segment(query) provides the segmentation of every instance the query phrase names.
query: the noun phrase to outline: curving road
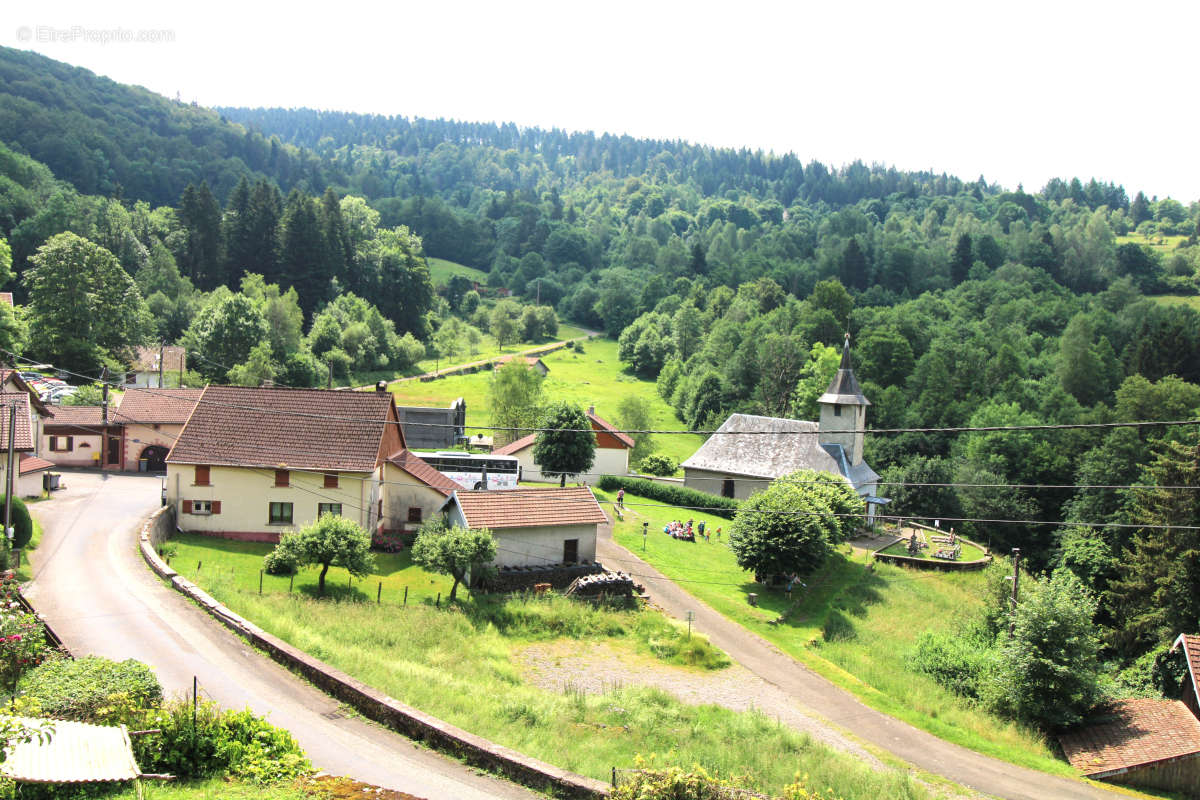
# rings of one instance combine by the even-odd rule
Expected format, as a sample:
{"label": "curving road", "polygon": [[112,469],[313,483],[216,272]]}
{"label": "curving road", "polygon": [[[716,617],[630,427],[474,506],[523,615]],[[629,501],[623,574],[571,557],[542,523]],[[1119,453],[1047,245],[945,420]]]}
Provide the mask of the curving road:
{"label": "curving road", "polygon": [[166,692],[190,692],[195,675],[202,692],[225,708],[249,708],[293,732],[315,765],[329,772],[432,799],[489,800],[493,798],[531,800],[542,795],[467,767],[353,715],[328,696],[257,653],[153,575],[143,564],[135,542],[142,520],[159,504],[160,482],[157,477],[126,474],[63,471],[64,490],[55,493],[53,500],[29,506],[44,528],[44,537],[36,553],[34,577],[25,595],[75,654],[91,653],[118,660],[132,657],[153,666]]}
{"label": "curving road", "polygon": [[670,615],[682,619],[690,610],[694,615],[696,629],[709,636],[710,641],[756,675],[788,693],[803,706],[849,733],[933,774],[938,775],[975,790],[1009,800],[1110,800],[1117,797],[1142,796],[1125,789],[1107,788],[1099,784],[1074,781],[1010,764],[975,752],[943,740],[866,705],[744,627],[728,620],[612,539],[611,525],[601,526],[596,559],[610,569],[618,569],[638,576],[638,582],[644,584],[654,603]]}

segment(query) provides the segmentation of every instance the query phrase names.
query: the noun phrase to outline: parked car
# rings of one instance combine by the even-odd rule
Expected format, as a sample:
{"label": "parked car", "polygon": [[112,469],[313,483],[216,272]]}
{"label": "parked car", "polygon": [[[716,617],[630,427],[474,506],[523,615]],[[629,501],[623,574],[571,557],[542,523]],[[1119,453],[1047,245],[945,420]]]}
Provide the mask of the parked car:
{"label": "parked car", "polygon": [[61,404],[63,400],[67,397],[75,395],[77,391],[76,387],[66,386],[52,388],[42,397],[43,401],[48,401],[54,404]]}

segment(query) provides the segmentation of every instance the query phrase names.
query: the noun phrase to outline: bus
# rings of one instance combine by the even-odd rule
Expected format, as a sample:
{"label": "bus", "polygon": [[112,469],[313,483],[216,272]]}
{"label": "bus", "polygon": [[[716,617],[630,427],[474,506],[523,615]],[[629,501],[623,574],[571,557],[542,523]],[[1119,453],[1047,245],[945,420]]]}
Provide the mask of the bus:
{"label": "bus", "polygon": [[487,474],[487,489],[517,489],[520,469],[517,457],[513,456],[485,454],[474,454],[461,451],[440,451],[431,453],[418,453],[421,459],[464,488],[472,490],[486,488],[482,485],[484,469]]}

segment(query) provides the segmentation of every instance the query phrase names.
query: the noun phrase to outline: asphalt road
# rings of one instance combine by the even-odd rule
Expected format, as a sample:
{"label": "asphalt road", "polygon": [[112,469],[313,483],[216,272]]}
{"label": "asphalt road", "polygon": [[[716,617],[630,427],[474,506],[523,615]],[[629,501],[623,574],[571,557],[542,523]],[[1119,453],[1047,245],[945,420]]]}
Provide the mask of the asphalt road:
{"label": "asphalt road", "polygon": [[26,595],[75,655],[95,654],[114,659],[134,658],[153,666],[166,692],[189,693],[195,675],[205,696],[228,708],[250,708],[293,733],[319,769],[434,800],[533,799],[542,795],[475,770],[422,747],[405,738],[351,715],[331,698],[254,651],[155,576],[146,568],[135,545],[142,520],[159,505],[160,482],[157,477],[125,474],[64,471],[64,490],[55,493],[52,500],[29,506],[46,531],[34,558],[35,573]]}
{"label": "asphalt road", "polygon": [[717,613],[612,539],[611,525],[601,526],[596,559],[610,569],[618,569],[637,576],[637,581],[645,586],[653,602],[673,616],[683,619],[689,610],[695,614],[695,629],[708,635],[713,644],[756,675],[786,691],[808,709],[846,731],[926,771],[975,790],[1009,800],[1103,800],[1130,796],[1095,785],[1053,776],[991,758],[943,740],[867,706],[845,691],[840,689],[760,637]]}

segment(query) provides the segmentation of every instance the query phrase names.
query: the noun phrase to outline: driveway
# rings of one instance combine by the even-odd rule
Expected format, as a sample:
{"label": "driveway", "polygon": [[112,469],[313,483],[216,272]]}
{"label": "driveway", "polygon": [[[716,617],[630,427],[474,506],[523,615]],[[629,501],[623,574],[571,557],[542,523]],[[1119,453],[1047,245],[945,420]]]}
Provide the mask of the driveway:
{"label": "driveway", "polygon": [[160,481],[157,477],[127,474],[63,471],[64,490],[55,493],[52,500],[29,506],[44,528],[44,537],[34,557],[34,577],[25,594],[75,655],[95,654],[118,660],[134,658],[153,666],[166,692],[190,692],[194,675],[198,680],[202,695],[227,708],[250,708],[293,733],[316,766],[332,773],[435,800],[509,798],[531,800],[542,796],[517,785],[478,772],[353,715],[329,697],[256,652],[154,576],[143,563],[135,542],[142,520],[159,505]]}
{"label": "driveway", "polygon": [[612,540],[611,524],[600,527],[596,559],[608,568],[632,573],[644,585],[654,603],[681,620],[689,610],[695,613],[695,629],[708,635],[711,641],[741,665],[771,684],[776,685],[804,706],[844,730],[924,770],[980,792],[1011,800],[1108,800],[1129,795],[1015,766],[974,752],[941,739],[862,704],[854,696],[832,684],[757,635],[732,622],[673,583],[647,563]]}

